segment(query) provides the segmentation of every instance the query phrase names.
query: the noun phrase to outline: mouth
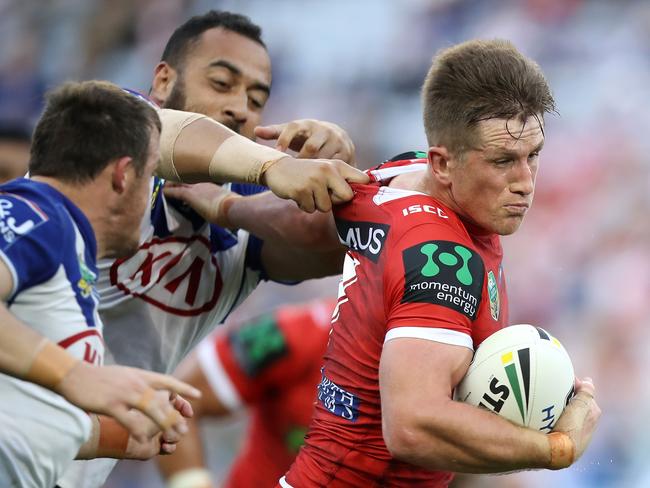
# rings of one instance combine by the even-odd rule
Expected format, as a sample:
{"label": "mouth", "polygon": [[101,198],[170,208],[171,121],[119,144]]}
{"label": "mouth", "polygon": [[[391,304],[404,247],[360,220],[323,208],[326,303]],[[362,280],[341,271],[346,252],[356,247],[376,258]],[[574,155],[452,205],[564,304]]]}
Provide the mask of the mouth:
{"label": "mouth", "polygon": [[510,204],[504,205],[504,207],[508,213],[512,215],[521,216],[525,215],[529,208],[529,203],[514,203]]}

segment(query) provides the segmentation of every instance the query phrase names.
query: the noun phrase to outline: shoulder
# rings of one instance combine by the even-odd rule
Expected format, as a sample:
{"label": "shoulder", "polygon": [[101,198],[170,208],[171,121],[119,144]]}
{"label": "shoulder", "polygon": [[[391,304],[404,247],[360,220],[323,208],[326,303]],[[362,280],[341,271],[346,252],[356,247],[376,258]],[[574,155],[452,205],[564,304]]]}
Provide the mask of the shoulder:
{"label": "shoulder", "polygon": [[47,238],[48,242],[60,242],[62,232],[69,224],[70,219],[67,215],[63,203],[56,193],[47,190],[48,186],[27,180],[20,180],[7,185],[0,186],[0,228],[1,242],[6,245],[28,235],[38,234],[40,238]]}

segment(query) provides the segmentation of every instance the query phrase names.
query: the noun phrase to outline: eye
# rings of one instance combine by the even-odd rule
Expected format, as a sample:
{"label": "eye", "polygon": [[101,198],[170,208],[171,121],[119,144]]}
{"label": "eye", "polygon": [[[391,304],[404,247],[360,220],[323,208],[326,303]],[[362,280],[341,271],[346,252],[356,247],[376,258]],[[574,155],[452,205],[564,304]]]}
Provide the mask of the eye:
{"label": "eye", "polygon": [[533,159],[537,159],[539,156],[539,151],[535,152],[534,152],[530,154],[529,154],[528,158],[529,160]]}
{"label": "eye", "polygon": [[216,89],[221,91],[229,89],[230,85],[225,81],[217,79],[210,79],[211,83]]}
{"label": "eye", "polygon": [[494,164],[498,166],[504,166],[511,163],[512,161],[512,159],[508,158],[502,158],[504,159],[500,159],[494,160]]}
{"label": "eye", "polygon": [[264,105],[263,102],[260,101],[254,98],[249,98],[251,104],[252,104],[254,108],[258,109],[262,109]]}

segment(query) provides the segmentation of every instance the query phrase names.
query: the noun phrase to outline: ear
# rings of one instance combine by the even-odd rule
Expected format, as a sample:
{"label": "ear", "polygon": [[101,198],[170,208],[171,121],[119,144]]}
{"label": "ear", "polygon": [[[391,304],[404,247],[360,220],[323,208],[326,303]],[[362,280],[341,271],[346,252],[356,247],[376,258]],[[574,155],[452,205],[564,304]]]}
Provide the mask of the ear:
{"label": "ear", "polygon": [[445,186],[450,185],[450,156],[449,152],[445,146],[431,146],[428,151],[428,162],[434,179]]}
{"label": "ear", "polygon": [[177,78],[177,71],[173,68],[165,61],[161,61],[156,67],[154,71],[154,76],[150,96],[158,105],[162,106],[168,98],[174,88]]}
{"label": "ear", "polygon": [[125,192],[128,185],[129,178],[133,179],[132,158],[130,157],[123,157],[115,160],[107,169],[110,168],[111,174],[111,180],[112,188],[116,193],[121,194]]}

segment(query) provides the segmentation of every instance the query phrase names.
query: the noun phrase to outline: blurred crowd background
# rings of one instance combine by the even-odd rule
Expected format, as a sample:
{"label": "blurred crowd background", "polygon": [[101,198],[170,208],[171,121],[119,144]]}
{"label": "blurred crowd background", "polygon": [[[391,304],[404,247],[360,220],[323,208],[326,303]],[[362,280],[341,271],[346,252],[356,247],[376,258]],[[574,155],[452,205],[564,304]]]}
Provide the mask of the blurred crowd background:
{"label": "blurred crowd background", "polygon": [[[407,150],[427,148],[421,124],[419,89],[432,57],[439,48],[471,38],[508,38],[541,65],[555,93],[559,114],[548,118],[535,204],[520,232],[504,240],[512,322],[541,325],[560,338],[571,354],[577,374],[593,376],[604,415],[591,447],[576,467],[560,472],[535,472],[493,477],[468,477],[457,480],[455,487],[543,487],[551,483],[563,487],[650,487],[650,468],[646,459],[650,448],[650,388],[648,384],[650,332],[650,169],[650,3],[646,0],[229,0],[0,0],[0,126],[31,128],[41,111],[43,91],[67,79],[106,79],[147,93],[154,67],[171,32],[188,17],[215,8],[245,13],[261,26],[273,62],[273,89],[264,120],[269,123],[309,117],[334,121],[348,130],[356,144],[359,164],[364,168]],[[291,287],[263,285],[234,316],[240,319],[283,303],[336,294],[336,279],[326,279]],[[210,465],[223,471],[236,448],[243,416],[233,426],[207,425]],[[145,463],[123,463],[107,485],[113,488],[158,486],[153,470]]]}

